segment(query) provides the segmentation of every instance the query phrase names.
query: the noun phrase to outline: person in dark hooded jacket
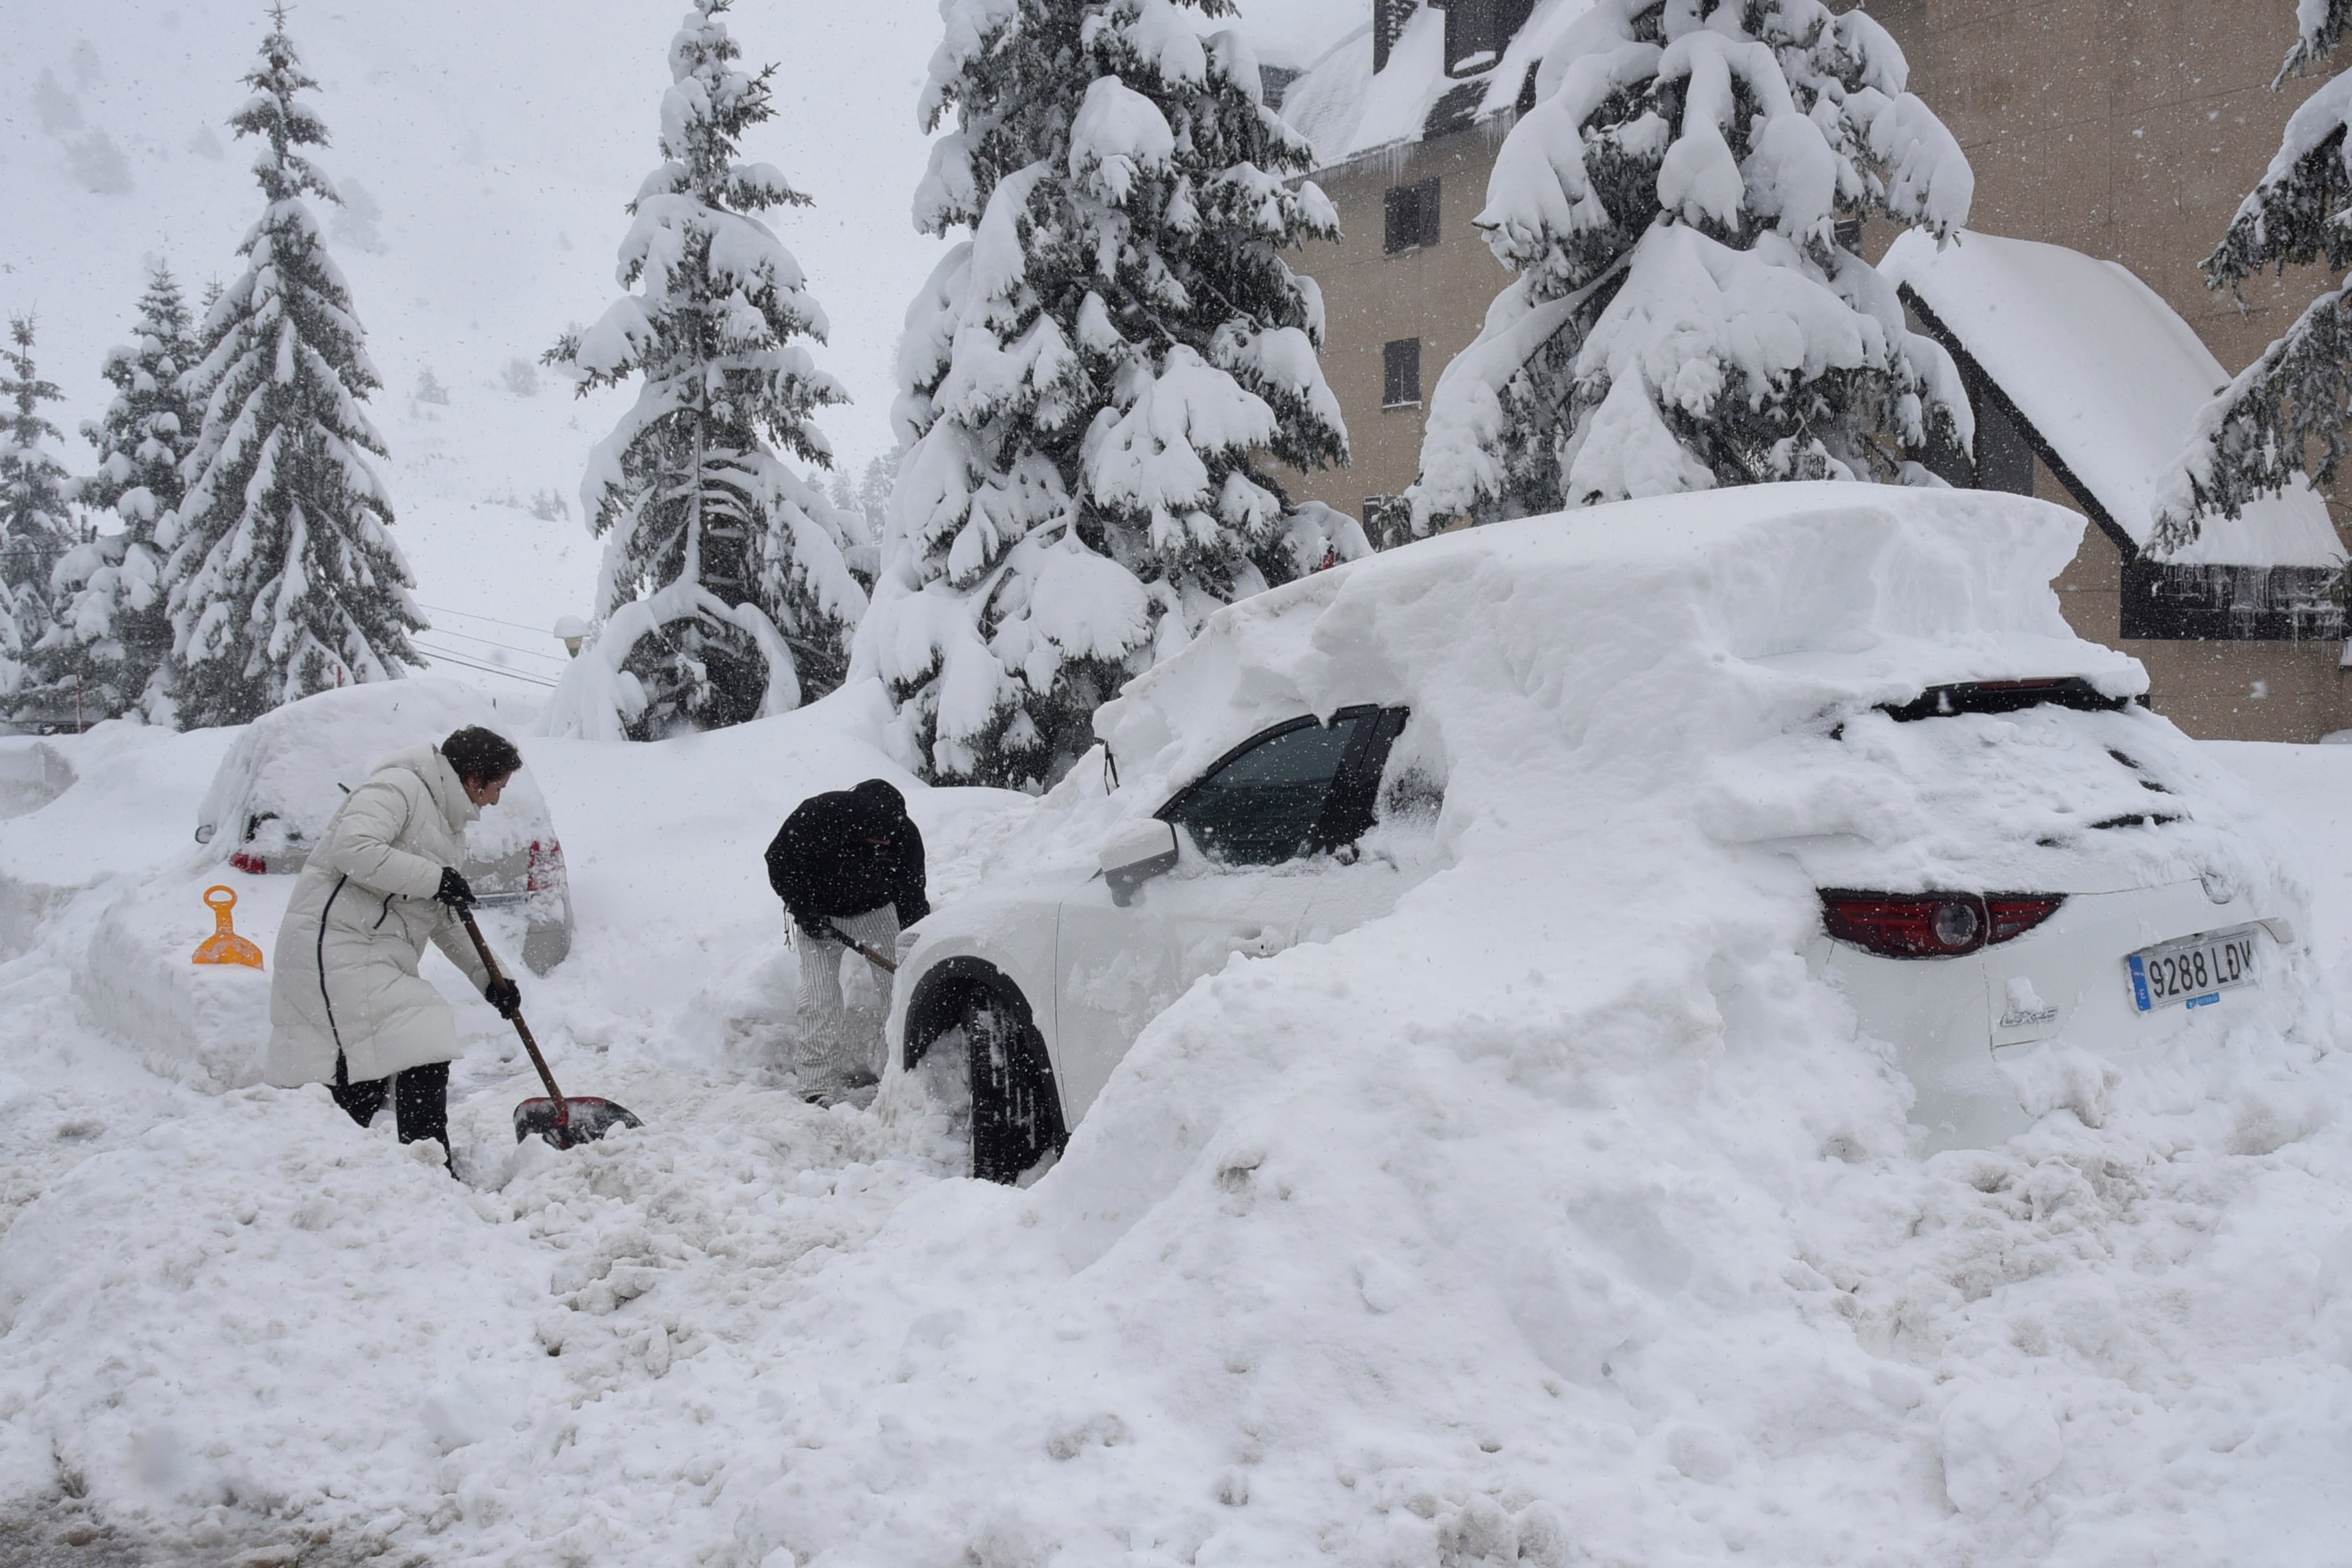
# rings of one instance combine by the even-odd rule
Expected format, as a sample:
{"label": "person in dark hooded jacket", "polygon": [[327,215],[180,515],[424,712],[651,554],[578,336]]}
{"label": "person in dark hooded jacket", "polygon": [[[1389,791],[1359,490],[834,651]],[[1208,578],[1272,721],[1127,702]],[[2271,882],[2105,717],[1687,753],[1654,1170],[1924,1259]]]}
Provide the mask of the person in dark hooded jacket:
{"label": "person in dark hooded jacket", "polygon": [[840,974],[847,937],[885,954],[893,953],[898,932],[928,914],[924,844],[898,791],[882,779],[870,779],[849,790],[823,793],[806,799],[791,813],[765,853],[769,878],[799,936],[800,969],[799,1006],[803,1068],[847,1088],[872,1081],[877,1070],[872,1042],[848,1040]]}

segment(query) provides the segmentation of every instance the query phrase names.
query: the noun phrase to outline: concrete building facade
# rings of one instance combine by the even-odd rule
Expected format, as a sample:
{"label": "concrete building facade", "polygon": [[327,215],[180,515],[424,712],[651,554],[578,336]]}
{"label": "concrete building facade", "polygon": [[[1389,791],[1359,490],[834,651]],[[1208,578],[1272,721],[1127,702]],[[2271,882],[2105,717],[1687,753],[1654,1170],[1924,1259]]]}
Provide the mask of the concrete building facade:
{"label": "concrete building facade", "polygon": [[[2126,266],[2186,321],[2230,372],[2248,363],[2330,279],[2315,268],[2248,287],[2245,310],[2206,289],[2199,266],[2272,157],[2287,118],[2321,78],[2270,86],[2294,31],[2294,0],[1870,0],[1869,12],[1897,38],[1911,64],[1911,86],[1958,135],[1977,175],[1971,229],[2060,245]],[[1285,109],[1328,160],[1314,177],[1338,206],[1344,237],[1309,250],[1301,266],[1323,289],[1328,324],[1325,368],[1351,434],[1352,465],[1300,479],[1301,492],[1359,516],[1415,478],[1428,394],[1451,359],[1475,338],[1488,306],[1508,279],[1474,226],[1495,155],[1530,86],[1537,40],[1581,0],[1506,7],[1499,22],[1461,1],[1367,0],[1367,23],[1294,86]],[[2258,626],[2252,636],[2124,638],[2122,607],[2128,544],[2094,525],[2058,589],[2077,632],[2138,656],[2150,668],[2155,706],[2202,737],[2307,741],[2352,725],[2352,677],[2340,670],[2341,636],[2284,639]],[[2039,457],[2030,466],[2032,493],[2082,511],[2082,501]],[[1470,26],[1518,29],[1481,58]],[[1895,235],[1865,232],[1864,252],[1875,260]]]}

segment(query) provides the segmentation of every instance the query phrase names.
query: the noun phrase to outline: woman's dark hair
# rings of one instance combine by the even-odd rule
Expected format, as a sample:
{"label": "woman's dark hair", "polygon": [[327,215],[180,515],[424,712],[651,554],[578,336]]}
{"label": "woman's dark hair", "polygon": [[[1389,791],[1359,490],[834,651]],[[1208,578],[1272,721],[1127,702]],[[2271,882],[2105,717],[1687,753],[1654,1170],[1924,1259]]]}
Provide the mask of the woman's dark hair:
{"label": "woman's dark hair", "polygon": [[481,726],[467,726],[452,732],[440,745],[441,753],[466,784],[479,786],[511,774],[521,766],[522,760],[517,748],[504,737]]}

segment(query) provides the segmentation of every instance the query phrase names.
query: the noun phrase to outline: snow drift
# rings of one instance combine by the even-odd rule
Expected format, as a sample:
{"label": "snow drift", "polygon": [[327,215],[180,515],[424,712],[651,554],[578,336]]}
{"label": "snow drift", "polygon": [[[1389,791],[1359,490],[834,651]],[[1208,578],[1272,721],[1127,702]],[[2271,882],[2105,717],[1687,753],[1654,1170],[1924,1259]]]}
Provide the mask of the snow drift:
{"label": "snow drift", "polygon": [[[74,1480],[107,1519],[260,1544],[322,1530],[341,1552],[395,1548],[442,1562],[887,1565],[1131,1563],[1636,1563],[2329,1562],[2341,1553],[2352,1142],[2332,1108],[2352,1086],[2325,1005],[2196,1036],[2119,1085],[2099,1130],[2059,1111],[2002,1150],[1912,1157],[1902,1077],[1796,955],[1811,889],[1712,811],[1792,775],[1768,750],[1821,710],[1914,695],[1924,682],[2065,669],[2128,692],[2137,666],[2071,637],[2045,584],[2074,552],[2078,520],[2030,501],[1839,485],[1717,493],[1448,536],[1234,605],[1101,717],[1126,785],[1084,765],[1037,806],[908,789],[951,896],[981,872],[1070,858],[1265,718],[1376,696],[1412,702],[1444,786],[1439,868],[1384,921],[1211,976],[1146,1030],[1052,1172],[1027,1192],[940,1179],[936,1120],[901,1078],[873,1113],[813,1111],[705,1048],[767,959],[753,861],[782,796],[868,768],[879,721],[852,691],[800,713],[664,746],[531,745],[574,846],[583,952],[531,996],[648,1128],[482,1173],[480,1190],[422,1175],[302,1096],[253,1089],[206,1101],[56,1176],[0,1243],[0,1493],[31,1499]],[[457,1112],[467,1138],[503,1116],[513,1081],[482,1079]],[[2215,792],[2261,858],[2261,814]]]}

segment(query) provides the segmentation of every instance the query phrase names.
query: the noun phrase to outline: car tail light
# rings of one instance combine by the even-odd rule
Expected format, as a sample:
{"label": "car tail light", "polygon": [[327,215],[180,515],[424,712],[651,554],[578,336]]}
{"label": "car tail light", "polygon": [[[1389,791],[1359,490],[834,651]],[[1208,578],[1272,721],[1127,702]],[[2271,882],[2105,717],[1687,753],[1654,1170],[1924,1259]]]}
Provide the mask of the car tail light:
{"label": "car tail light", "polygon": [[544,840],[534,840],[530,843],[526,882],[526,893],[534,893],[552,889],[562,879],[564,871],[563,853],[559,840],[551,837]]}
{"label": "car tail light", "polygon": [[1995,894],[1985,899],[1990,929],[1988,941],[1995,944],[2006,942],[2036,927],[2055,912],[2064,901],[2063,895]]}
{"label": "car tail light", "polygon": [[1988,922],[1981,900],[1968,894],[1896,894],[1825,890],[1822,895],[1825,928],[1833,938],[1888,957],[1947,957],[1975,952],[1984,945]]}
{"label": "car tail light", "polygon": [[2048,919],[2063,902],[2062,895],[1937,893],[1901,894],[1843,890],[1822,890],[1823,926],[1832,937],[1885,957],[1935,958],[1964,955],[2017,937]]}
{"label": "car tail light", "polygon": [[268,871],[266,860],[260,855],[246,850],[239,850],[229,857],[229,864],[235,869],[251,875],[265,875]]}

